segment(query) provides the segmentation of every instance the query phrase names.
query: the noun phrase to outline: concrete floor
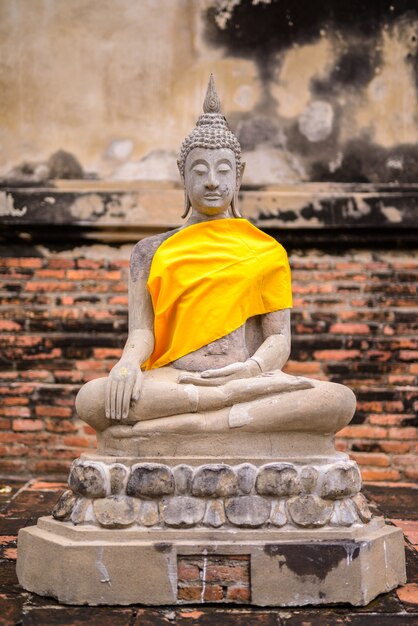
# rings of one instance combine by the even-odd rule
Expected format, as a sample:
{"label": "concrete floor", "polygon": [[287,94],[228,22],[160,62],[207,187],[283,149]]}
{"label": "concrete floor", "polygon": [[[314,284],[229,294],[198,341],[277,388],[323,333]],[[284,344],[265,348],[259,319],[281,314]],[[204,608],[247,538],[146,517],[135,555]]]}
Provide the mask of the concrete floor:
{"label": "concrete floor", "polygon": [[408,485],[398,486],[367,484],[363,491],[372,504],[376,513],[383,514],[389,522],[398,526],[404,531],[407,560],[408,584],[402,588],[380,596],[366,607],[354,608],[347,605],[324,606],[320,608],[306,607],[299,609],[254,609],[246,605],[215,605],[154,608],[137,606],[125,607],[71,607],[60,605],[53,599],[40,597],[22,590],[15,575],[16,541],[18,530],[23,527],[35,524],[39,516],[48,514],[59,495],[66,486],[64,482],[54,482],[50,480],[30,479],[32,480],[0,480],[0,626],[51,626],[55,625],[124,626],[313,626],[405,626],[418,626],[418,489]]}

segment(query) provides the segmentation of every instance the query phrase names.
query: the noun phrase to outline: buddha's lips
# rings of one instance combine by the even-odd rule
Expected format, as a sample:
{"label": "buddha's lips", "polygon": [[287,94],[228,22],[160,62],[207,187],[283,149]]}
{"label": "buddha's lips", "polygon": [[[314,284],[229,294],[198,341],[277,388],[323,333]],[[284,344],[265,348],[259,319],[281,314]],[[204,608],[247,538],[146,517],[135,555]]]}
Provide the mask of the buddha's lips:
{"label": "buddha's lips", "polygon": [[203,197],[205,197],[205,199],[217,199],[221,198],[221,195],[219,194],[207,194]]}

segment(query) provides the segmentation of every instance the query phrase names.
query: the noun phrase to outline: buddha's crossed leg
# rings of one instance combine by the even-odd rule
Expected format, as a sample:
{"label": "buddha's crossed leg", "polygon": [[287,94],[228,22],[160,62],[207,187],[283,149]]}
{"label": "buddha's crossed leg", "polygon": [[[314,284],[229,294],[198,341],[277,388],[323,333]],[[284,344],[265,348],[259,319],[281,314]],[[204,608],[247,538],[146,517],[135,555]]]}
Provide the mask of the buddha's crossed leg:
{"label": "buddha's crossed leg", "polygon": [[253,378],[234,380],[217,387],[206,387],[189,384],[180,384],[175,381],[181,372],[171,367],[145,373],[140,399],[132,404],[126,421],[110,420],[105,417],[105,393],[107,378],[97,379],[86,384],[80,391],[76,401],[77,414],[99,432],[111,427],[115,436],[127,437],[149,432],[181,432],[218,431],[223,432],[236,427],[247,431],[270,432],[277,430],[309,430],[334,433],[350,421],[355,409],[355,398],[351,390],[341,385],[286,375],[279,371],[266,373]]}

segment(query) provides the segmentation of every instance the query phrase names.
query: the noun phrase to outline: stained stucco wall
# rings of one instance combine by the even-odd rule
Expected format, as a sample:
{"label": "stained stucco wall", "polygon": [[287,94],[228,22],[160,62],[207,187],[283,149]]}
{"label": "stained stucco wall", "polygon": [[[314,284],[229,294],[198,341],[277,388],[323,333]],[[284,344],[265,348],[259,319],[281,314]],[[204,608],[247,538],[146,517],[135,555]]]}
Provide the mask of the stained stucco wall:
{"label": "stained stucco wall", "polygon": [[246,182],[256,184],[307,181],[377,182],[414,182],[418,180],[418,17],[416,0],[354,0],[345,3],[338,0],[141,0],[1,0],[0,9],[0,176],[23,173],[15,167],[25,161],[42,163],[58,148],[72,152],[86,171],[108,179],[176,179],[175,154],[183,137],[191,130],[199,112],[209,73],[215,74],[225,113],[242,142],[247,163]]}

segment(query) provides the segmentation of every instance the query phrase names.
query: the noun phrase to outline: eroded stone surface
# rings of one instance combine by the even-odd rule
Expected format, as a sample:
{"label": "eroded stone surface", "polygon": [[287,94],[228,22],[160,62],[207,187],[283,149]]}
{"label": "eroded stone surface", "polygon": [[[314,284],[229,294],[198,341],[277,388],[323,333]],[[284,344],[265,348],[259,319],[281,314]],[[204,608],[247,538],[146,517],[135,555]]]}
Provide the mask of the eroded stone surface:
{"label": "eroded stone surface", "polygon": [[93,503],[93,507],[96,518],[100,525],[109,528],[116,528],[129,526],[134,523],[136,516],[134,499],[128,496],[114,495],[101,499],[96,499]]}
{"label": "eroded stone surface", "polygon": [[207,502],[203,523],[207,526],[218,528],[224,524],[226,520],[223,500],[218,499],[216,500],[212,500]]}
{"label": "eroded stone surface", "polygon": [[356,507],[357,512],[362,522],[367,523],[370,521],[373,516],[368,506],[367,501],[365,497],[361,492],[352,497],[352,501],[353,501]]}
{"label": "eroded stone surface", "polygon": [[285,496],[294,495],[300,493],[301,487],[297,471],[291,464],[285,463],[272,463],[262,467],[259,471],[256,482],[256,489],[258,493],[262,495],[279,496]]}
{"label": "eroded stone surface", "polygon": [[71,514],[71,521],[76,525],[81,523],[86,522],[88,508],[92,502],[92,500],[87,498],[79,497],[75,505]]}
{"label": "eroded stone surface", "polygon": [[336,526],[343,526],[348,527],[355,523],[359,521],[356,508],[354,504],[350,498],[335,501],[333,507],[333,512],[330,519],[330,524]]}
{"label": "eroded stone surface", "polygon": [[173,473],[175,481],[175,485],[176,493],[181,494],[186,494],[191,492],[191,487],[193,475],[193,471],[191,467],[185,464],[181,464],[173,468]]}
{"label": "eroded stone surface", "polygon": [[154,526],[158,524],[160,519],[158,503],[153,500],[143,500],[140,505],[138,519],[138,521],[141,525],[149,527]]}
{"label": "eroded stone surface", "polygon": [[205,510],[205,501],[198,498],[183,496],[178,496],[171,498],[164,498],[160,505],[160,510],[163,520],[168,526],[179,527],[188,527],[193,526],[202,521]]}
{"label": "eroded stone surface", "polygon": [[123,464],[117,463],[110,467],[109,474],[110,472],[110,484],[111,494],[114,495],[120,494],[124,492],[126,485],[126,481],[128,474],[128,470]]}
{"label": "eroded stone surface", "polygon": [[310,493],[314,492],[318,482],[319,474],[318,470],[314,467],[310,466],[306,466],[301,470],[300,475],[300,481],[303,494],[304,493]]}
{"label": "eroded stone surface", "polygon": [[60,497],[58,501],[55,505],[52,511],[52,516],[56,519],[60,521],[64,521],[68,520],[71,514],[76,503],[77,499],[73,492],[70,490],[66,490]]}
{"label": "eroded stone surface", "polygon": [[281,499],[276,501],[273,501],[272,506],[270,517],[270,521],[274,526],[281,527],[285,525],[288,521],[287,517],[286,508],[286,499]]}
{"label": "eroded stone surface", "polygon": [[244,463],[236,468],[238,485],[240,491],[244,494],[249,494],[254,488],[257,472],[257,468],[253,465],[248,463]]}
{"label": "eroded stone surface", "polygon": [[346,463],[330,468],[325,475],[320,494],[324,499],[332,499],[343,498],[358,493],[361,487],[361,476],[357,466],[355,463]]}
{"label": "eroded stone surface", "polygon": [[308,495],[301,495],[291,499],[287,502],[287,507],[293,521],[299,526],[310,528],[320,527],[325,525],[330,519],[333,509],[332,504],[323,500],[315,495],[310,494]]}
{"label": "eroded stone surface", "polygon": [[102,498],[107,495],[106,482],[106,475],[103,469],[99,463],[74,463],[71,469],[68,482],[70,488],[81,496],[93,498]]}
{"label": "eroded stone surface", "polygon": [[126,491],[129,496],[156,498],[174,493],[175,484],[173,475],[169,467],[164,465],[150,463],[133,466],[131,474],[129,478]]}
{"label": "eroded stone surface", "polygon": [[241,527],[257,527],[263,525],[269,517],[270,513],[270,503],[262,497],[254,495],[249,495],[245,496],[235,497],[226,501],[225,510],[228,520],[234,525]]}
{"label": "eroded stone surface", "polygon": [[234,495],[238,492],[238,485],[236,475],[230,466],[219,464],[212,464],[200,467],[196,472],[193,479],[192,492],[194,496],[207,497],[226,497]]}

